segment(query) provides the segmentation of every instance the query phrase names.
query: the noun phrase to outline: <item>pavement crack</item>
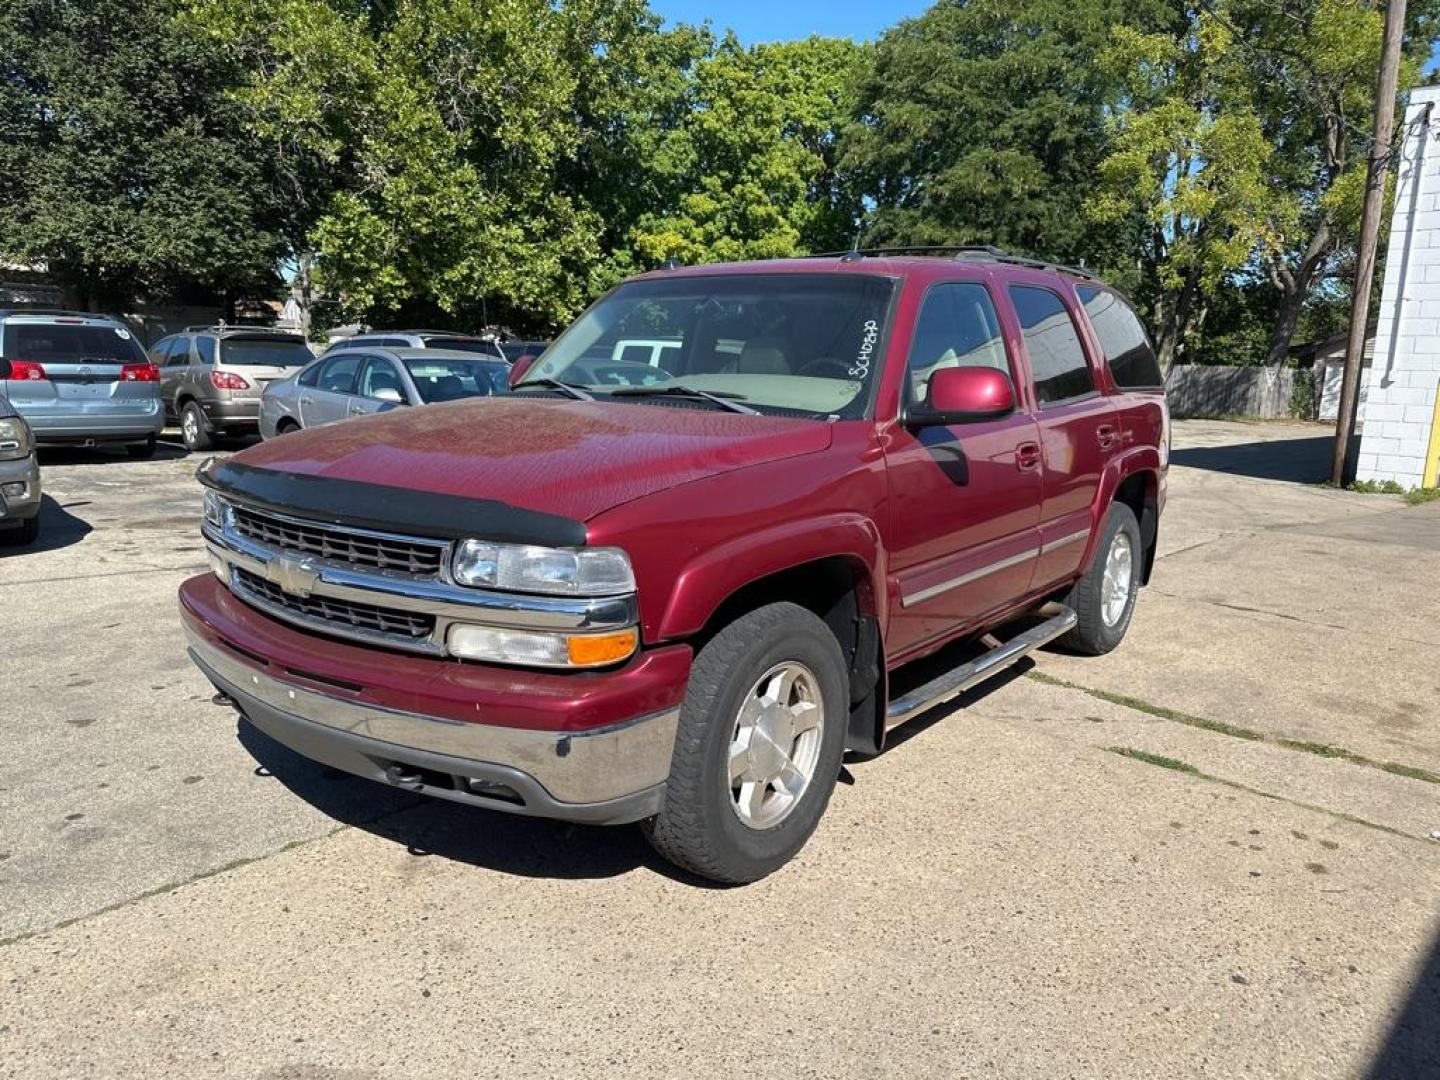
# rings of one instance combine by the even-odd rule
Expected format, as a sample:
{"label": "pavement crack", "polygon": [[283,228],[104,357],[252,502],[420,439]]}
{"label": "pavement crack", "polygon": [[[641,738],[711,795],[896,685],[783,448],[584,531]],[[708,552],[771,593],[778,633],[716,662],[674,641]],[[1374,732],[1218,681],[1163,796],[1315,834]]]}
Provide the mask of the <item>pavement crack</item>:
{"label": "pavement crack", "polygon": [[1440,774],[1421,767],[1399,762],[1381,761],[1334,744],[1322,743],[1271,734],[1242,726],[1182,712],[1129,696],[1077,684],[1036,670],[1026,672],[1026,677],[1048,685],[1078,691],[1096,699],[1173,722],[1227,736],[1321,757],[1341,760],[1351,764],[1426,783],[1440,785]]}
{"label": "pavement crack", "polygon": [[1343,625],[1326,623],[1274,610],[1235,604],[1202,597],[1189,597],[1163,591],[1151,586],[1150,591],[1158,595],[1186,603],[1201,603],[1242,613],[1257,614],[1317,627],[1348,632],[1352,629]]}
{"label": "pavement crack", "polygon": [[57,577],[0,581],[0,587],[24,585],[61,583],[73,581],[109,578],[119,576],[131,576],[147,574],[196,571],[207,569],[208,563],[197,563],[170,567],[149,566],[91,574],[66,575]]}

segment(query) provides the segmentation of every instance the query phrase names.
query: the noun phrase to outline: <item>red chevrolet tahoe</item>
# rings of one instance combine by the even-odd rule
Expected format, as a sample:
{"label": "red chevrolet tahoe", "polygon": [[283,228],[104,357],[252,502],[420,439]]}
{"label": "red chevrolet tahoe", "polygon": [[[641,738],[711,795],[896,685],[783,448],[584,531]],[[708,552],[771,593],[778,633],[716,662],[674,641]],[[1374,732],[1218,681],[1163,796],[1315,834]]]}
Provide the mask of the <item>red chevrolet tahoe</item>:
{"label": "red chevrolet tahoe", "polygon": [[[192,659],[249,722],[305,756],[361,776],[471,805],[591,823],[639,822],[663,856],[714,881],[749,882],[774,870],[800,850],[825,810],[846,752],[879,754],[893,726],[940,704],[1049,641],[1095,655],[1119,644],[1152,564],[1166,487],[1168,418],[1159,369],[1142,324],[1121,294],[1082,271],[1019,259],[988,247],[919,255],[901,250],[656,271],[624,283],[597,302],[535,362],[512,373],[512,394],[389,412],[274,440],[198,471],[205,490],[203,531],[214,572],[185,582],[179,600]],[[907,665],[963,638],[975,647],[921,686]]]}

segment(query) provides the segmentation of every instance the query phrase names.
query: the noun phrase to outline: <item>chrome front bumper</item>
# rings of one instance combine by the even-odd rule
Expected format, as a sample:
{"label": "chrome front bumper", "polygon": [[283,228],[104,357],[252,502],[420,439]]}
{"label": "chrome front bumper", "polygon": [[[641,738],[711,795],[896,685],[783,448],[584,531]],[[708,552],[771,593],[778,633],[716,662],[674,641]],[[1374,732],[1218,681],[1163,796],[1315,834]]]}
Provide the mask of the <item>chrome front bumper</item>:
{"label": "chrome front bumper", "polygon": [[371,706],[271,675],[187,629],[189,653],[197,665],[257,728],[303,755],[347,772],[434,796],[511,812],[570,820],[611,824],[641,820],[658,812],[670,766],[679,714],[678,708],[600,729],[573,733],[548,732],[454,721]]}

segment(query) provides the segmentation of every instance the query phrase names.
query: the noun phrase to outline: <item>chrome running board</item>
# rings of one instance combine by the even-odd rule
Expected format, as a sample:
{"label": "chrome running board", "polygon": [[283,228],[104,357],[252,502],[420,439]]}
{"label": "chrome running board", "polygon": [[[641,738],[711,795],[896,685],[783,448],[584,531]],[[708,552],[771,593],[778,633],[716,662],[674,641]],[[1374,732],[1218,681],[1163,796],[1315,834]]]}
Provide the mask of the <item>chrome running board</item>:
{"label": "chrome running board", "polygon": [[1046,604],[1039,613],[1048,617],[1044,622],[991,649],[982,655],[943,674],[900,698],[890,702],[887,709],[886,727],[887,731],[923,712],[958,696],[965,691],[1006,669],[1030,653],[1072,629],[1077,623],[1076,612],[1059,604]]}

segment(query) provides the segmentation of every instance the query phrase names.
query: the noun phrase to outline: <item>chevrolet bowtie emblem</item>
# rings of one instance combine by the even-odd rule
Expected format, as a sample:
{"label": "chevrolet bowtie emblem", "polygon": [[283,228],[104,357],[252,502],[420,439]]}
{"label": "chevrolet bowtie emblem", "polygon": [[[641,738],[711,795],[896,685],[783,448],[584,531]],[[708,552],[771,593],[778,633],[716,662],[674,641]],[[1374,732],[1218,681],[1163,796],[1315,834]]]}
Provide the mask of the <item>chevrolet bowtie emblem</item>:
{"label": "chevrolet bowtie emblem", "polygon": [[309,597],[320,576],[319,572],[309,559],[281,556],[266,564],[266,578],[286,593],[301,598]]}

